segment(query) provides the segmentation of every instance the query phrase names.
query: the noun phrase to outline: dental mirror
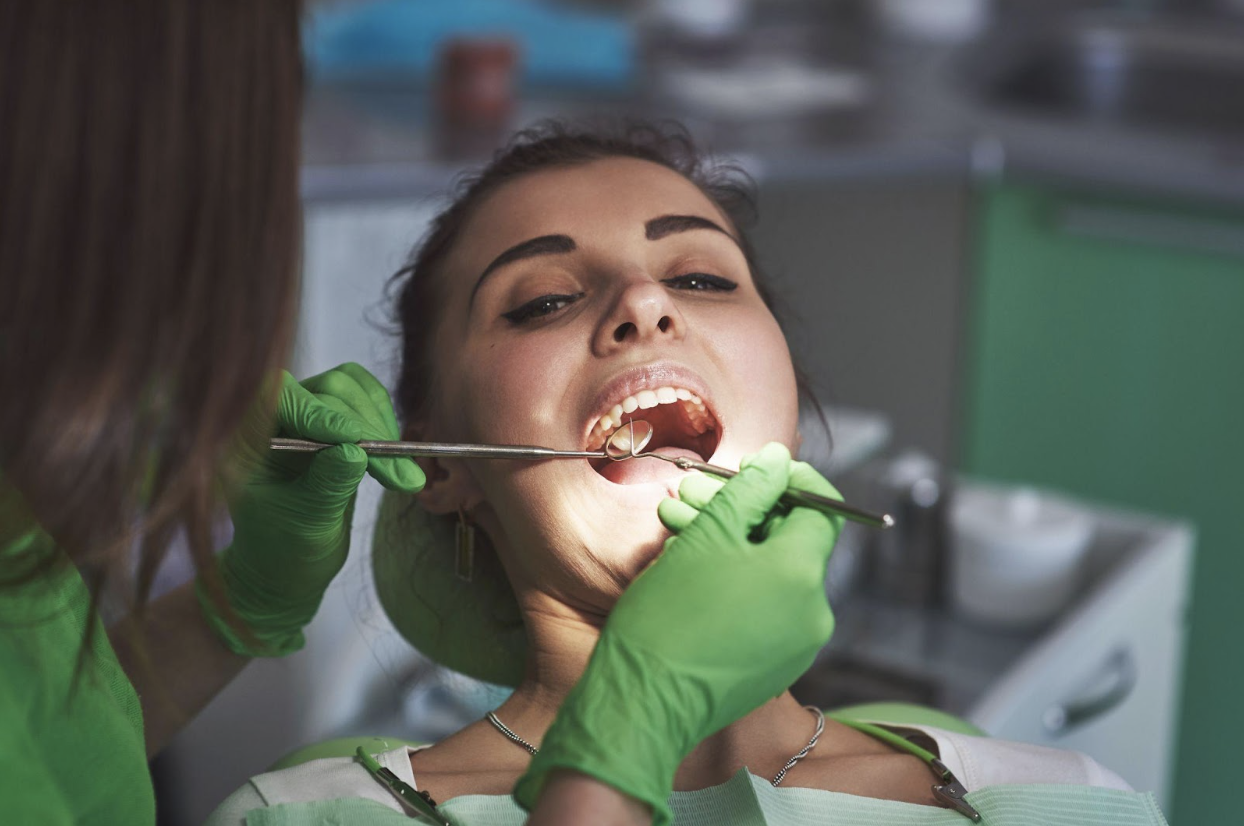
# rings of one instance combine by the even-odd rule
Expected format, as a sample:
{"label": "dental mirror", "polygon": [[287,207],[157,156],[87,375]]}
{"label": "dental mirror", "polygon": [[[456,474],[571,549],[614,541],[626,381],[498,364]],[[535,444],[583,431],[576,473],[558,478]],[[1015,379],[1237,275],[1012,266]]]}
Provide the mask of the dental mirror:
{"label": "dental mirror", "polygon": [[605,453],[608,458],[617,461],[633,458],[637,458],[650,441],[653,435],[653,427],[646,421],[631,420],[626,429],[618,428],[608,439],[605,446]]}

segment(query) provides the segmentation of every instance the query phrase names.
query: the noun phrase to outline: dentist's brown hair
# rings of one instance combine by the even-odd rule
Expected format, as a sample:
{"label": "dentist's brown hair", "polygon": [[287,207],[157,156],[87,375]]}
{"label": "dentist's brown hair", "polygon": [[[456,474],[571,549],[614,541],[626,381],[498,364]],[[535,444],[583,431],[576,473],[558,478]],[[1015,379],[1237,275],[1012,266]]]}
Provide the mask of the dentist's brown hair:
{"label": "dentist's brown hair", "polygon": [[[300,213],[298,179],[302,74],[298,0],[16,0],[0,4],[0,389],[0,547],[9,547],[38,524],[96,586],[108,575],[129,572],[135,548],[141,549],[134,599],[141,605],[170,536],[184,527],[196,564],[212,578],[209,523],[219,498],[220,474],[251,421],[258,439],[266,382],[287,356],[297,296]],[[34,552],[8,557],[0,588],[37,577],[57,560]]]}

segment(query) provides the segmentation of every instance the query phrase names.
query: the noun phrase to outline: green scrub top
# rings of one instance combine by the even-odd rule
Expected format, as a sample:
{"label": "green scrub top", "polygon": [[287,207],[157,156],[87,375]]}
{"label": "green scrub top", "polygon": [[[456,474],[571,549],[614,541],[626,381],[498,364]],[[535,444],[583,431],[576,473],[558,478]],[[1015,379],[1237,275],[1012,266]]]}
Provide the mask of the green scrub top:
{"label": "green scrub top", "polygon": [[[54,567],[36,579],[19,585],[0,585],[0,821],[44,826],[110,824],[149,826],[155,823],[155,798],[147,764],[142,717],[138,696],[119,664],[98,615],[90,615],[90,594],[76,568],[43,532],[35,531],[0,552],[0,575],[8,582],[34,559],[56,559]],[[94,628],[91,650],[75,687],[74,674],[88,617]]]}

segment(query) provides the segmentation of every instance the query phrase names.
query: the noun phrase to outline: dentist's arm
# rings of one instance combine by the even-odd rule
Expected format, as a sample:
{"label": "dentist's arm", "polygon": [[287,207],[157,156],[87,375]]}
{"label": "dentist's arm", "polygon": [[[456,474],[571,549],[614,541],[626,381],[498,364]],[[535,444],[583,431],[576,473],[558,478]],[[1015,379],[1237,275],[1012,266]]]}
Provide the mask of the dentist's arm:
{"label": "dentist's arm", "polygon": [[315,615],[327,587],[344,564],[348,553],[354,501],[359,483],[369,473],[388,489],[414,494],[423,488],[424,476],[412,459],[404,457],[370,457],[354,443],[362,439],[397,439],[398,428],[388,393],[376,378],[358,364],[346,364],[299,383],[284,372],[276,417],[276,435],[311,439],[336,445],[314,454],[282,454],[263,449],[243,457],[247,480],[230,503],[234,541],[218,558],[218,572],[229,606],[241,624],[241,630],[219,609],[203,587],[186,586],[147,607],[143,620],[128,619],[109,635],[143,702],[149,754],[157,751],[255,656],[282,656],[304,645],[303,629]]}
{"label": "dentist's arm", "polygon": [[144,728],[148,757],[154,756],[230,682],[251,660],[228,649],[206,621],[191,582],[146,605],[141,620],[131,614],[108,629],[108,634],[119,661],[134,686],[143,707]]}
{"label": "dentist's arm", "polygon": [[588,822],[599,826],[647,826],[653,822],[653,813],[650,807],[637,799],[627,796],[613,787],[591,776],[570,770],[553,770],[549,775],[541,795],[527,822],[528,826],[577,826]]}

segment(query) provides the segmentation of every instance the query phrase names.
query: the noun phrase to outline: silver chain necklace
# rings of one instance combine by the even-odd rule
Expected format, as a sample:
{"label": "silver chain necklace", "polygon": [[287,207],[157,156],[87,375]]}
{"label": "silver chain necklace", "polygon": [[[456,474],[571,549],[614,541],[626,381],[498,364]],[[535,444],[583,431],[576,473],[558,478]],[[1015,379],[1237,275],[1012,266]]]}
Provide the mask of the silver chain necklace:
{"label": "silver chain necklace", "polygon": [[[817,744],[824,728],[824,716],[821,710],[813,706],[804,706],[816,719],[816,727],[813,735],[806,745],[789,759],[783,767],[771,780],[771,784],[775,787],[779,786],[789,771],[813,749]],[[515,743],[523,747],[533,756],[538,753],[538,748],[522,738],[500,720],[495,713],[490,711],[486,715],[486,719],[503,735]]]}
{"label": "silver chain necklace", "polygon": [[486,714],[486,719],[499,731],[509,739],[523,747],[534,756],[538,753],[538,749],[534,746],[519,736],[499,719],[494,712],[490,711]]}

